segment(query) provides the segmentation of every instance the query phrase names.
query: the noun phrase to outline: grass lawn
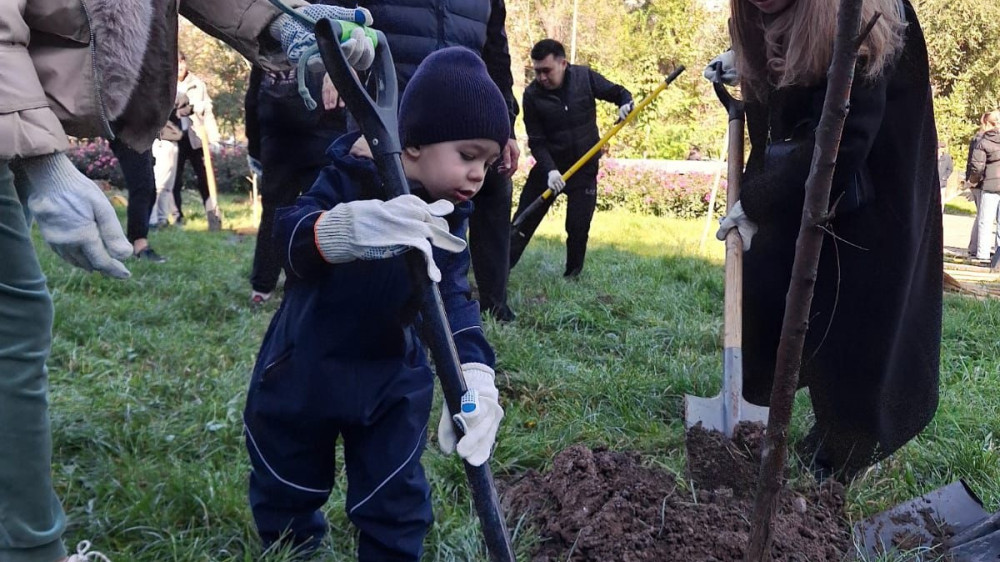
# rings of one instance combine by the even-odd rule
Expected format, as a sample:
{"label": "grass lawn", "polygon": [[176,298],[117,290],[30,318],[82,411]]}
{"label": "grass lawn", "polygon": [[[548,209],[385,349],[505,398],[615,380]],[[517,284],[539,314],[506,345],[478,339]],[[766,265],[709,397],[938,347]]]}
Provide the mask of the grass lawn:
{"label": "grass lawn", "polygon": [[[258,347],[278,299],[257,310],[250,308],[248,277],[255,239],[226,232],[210,234],[193,209],[187,226],[152,232],[151,245],[170,260],[164,265],[130,261],[133,277],[125,282],[89,275],[64,264],[36,238],[56,305],[55,337],[50,363],[55,483],[70,518],[67,545],[86,538],[117,561],[182,561],[257,560],[261,557],[246,497],[248,462],[243,445],[241,416],[246,385]],[[686,393],[709,397],[718,391],[721,376],[722,248],[712,237],[700,252],[701,221],[673,220],[610,212],[595,217],[586,271],[578,282],[563,281],[562,215],[548,217],[511,278],[511,304],[519,316],[513,324],[485,326],[499,356],[498,384],[506,412],[492,466],[498,477],[532,469],[545,470],[555,453],[574,443],[641,451],[645,460],[681,476],[684,470],[682,397]],[[923,434],[849,488],[849,517],[856,519],[963,477],[994,511],[1000,504],[1000,303],[946,295],[940,405],[936,419]],[[423,457],[433,491],[436,523],[426,540],[426,560],[484,560],[477,526],[460,463],[429,446]],[[354,535],[343,511],[343,475],[326,509],[331,523],[331,560],[353,560]],[[248,207],[232,198],[223,201],[227,228],[251,225]],[[510,522],[519,559],[526,560],[534,541],[531,531]],[[800,437],[808,427],[808,400],[800,395],[792,438]],[[197,198],[189,191],[189,208]]]}

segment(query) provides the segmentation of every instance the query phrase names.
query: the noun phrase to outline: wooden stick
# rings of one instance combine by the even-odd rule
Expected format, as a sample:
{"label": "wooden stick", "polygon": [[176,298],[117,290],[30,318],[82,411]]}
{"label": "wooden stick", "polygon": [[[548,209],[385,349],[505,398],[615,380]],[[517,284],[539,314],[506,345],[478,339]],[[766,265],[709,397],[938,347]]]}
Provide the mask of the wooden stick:
{"label": "wooden stick", "polygon": [[788,431],[799,374],[824,232],[821,227],[829,221],[830,191],[843,128],[848,112],[850,95],[858,52],[858,41],[863,0],[841,0],[832,62],[828,77],[825,100],[817,132],[810,173],[805,185],[805,198],[780,339],[771,396],[769,421],[763,448],[759,482],[752,515],[750,540],[744,561],[761,562],[771,559],[772,526],[783,481],[783,473],[788,451]]}

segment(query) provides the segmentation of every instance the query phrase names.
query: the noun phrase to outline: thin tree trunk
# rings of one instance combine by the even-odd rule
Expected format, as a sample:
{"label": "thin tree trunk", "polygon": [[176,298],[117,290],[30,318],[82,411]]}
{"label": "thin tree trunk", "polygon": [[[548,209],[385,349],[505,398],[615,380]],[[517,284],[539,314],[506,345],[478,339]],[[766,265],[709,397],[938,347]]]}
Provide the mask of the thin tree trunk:
{"label": "thin tree trunk", "polygon": [[787,459],[788,431],[794,396],[798,386],[800,365],[824,233],[822,226],[828,222],[830,191],[843,128],[847,113],[857,56],[862,0],[841,0],[832,62],[828,77],[826,96],[817,132],[810,173],[805,185],[805,199],[789,289],[786,297],[785,310],[770,401],[769,421],[764,444],[757,492],[751,520],[750,542],[744,560],[748,562],[760,562],[771,560],[772,524],[784,478],[784,467]]}

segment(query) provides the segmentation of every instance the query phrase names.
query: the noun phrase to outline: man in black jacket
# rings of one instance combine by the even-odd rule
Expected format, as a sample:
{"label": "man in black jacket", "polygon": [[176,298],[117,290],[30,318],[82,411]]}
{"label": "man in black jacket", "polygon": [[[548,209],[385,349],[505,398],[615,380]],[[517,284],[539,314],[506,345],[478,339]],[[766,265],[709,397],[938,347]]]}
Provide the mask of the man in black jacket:
{"label": "man in black jacket", "polygon": [[498,167],[488,171],[482,188],[473,200],[474,210],[469,221],[469,248],[482,311],[501,321],[513,320],[515,315],[507,303],[507,284],[509,273],[510,218],[512,194],[511,176],[517,169],[519,151],[514,135],[514,125],[519,109],[512,92],[513,82],[510,57],[505,27],[506,9],[504,0],[453,0],[446,2],[431,0],[359,0],[359,6],[370,10],[376,27],[385,33],[392,51],[401,94],[418,65],[432,52],[448,46],[464,46],[480,54],[491,78],[499,88],[507,104],[511,127],[511,138],[504,150]]}
{"label": "man in black jacket", "polygon": [[[573,278],[582,273],[591,221],[596,205],[599,154],[595,155],[564,183],[560,176],[600,140],[596,120],[596,98],[619,105],[619,118],[624,119],[633,107],[632,95],[626,88],[611,82],[588,67],[568,64],[563,44],[551,39],[543,39],[532,48],[531,57],[536,77],[525,90],[523,98],[524,117],[530,151],[537,162],[530,173],[521,195],[515,218],[548,188],[552,188],[557,195],[565,189],[568,199],[566,226],[567,237],[567,257],[564,277]],[[549,199],[543,209],[526,218],[519,232],[512,233],[510,267],[514,267],[555,197]]]}

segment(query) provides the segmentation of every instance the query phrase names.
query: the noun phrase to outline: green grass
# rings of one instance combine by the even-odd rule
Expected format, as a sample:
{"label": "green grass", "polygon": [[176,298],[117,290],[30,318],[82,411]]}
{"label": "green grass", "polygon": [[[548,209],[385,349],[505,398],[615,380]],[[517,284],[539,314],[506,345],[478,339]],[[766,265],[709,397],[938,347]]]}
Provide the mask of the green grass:
{"label": "green grass", "polygon": [[[261,558],[245,494],[249,466],[242,441],[241,417],[246,383],[262,336],[278,299],[258,311],[248,307],[248,277],[254,238],[206,231],[205,221],[192,212],[188,226],[151,233],[151,244],[170,260],[164,265],[130,261],[133,277],[125,283],[75,271],[37,243],[56,303],[55,337],[50,363],[55,482],[70,518],[66,544],[88,538],[116,560],[143,561],[257,560]],[[698,250],[703,223],[601,212],[595,218],[586,270],[579,282],[563,280],[563,215],[548,217],[511,278],[511,301],[519,320],[503,326],[487,321],[486,330],[499,355],[499,384],[506,413],[492,467],[500,478],[531,469],[546,470],[555,453],[574,443],[641,451],[647,461],[678,475],[684,472],[682,396],[686,393],[707,396],[717,393],[721,376],[722,249],[712,238]],[[967,479],[992,510],[1000,507],[1000,307],[999,303],[948,295],[945,300],[941,409],[927,431],[850,488],[848,514],[854,520],[962,477]],[[433,490],[436,523],[426,540],[426,560],[485,560],[460,464],[429,445],[423,459]],[[327,508],[331,524],[331,560],[352,560],[355,537],[343,511],[343,474]],[[227,228],[250,225],[249,208],[233,199],[223,201]],[[538,539],[524,526],[511,521],[516,550],[523,561]],[[808,400],[799,397],[792,437],[800,436],[808,426]],[[277,553],[266,560],[286,560]]]}

